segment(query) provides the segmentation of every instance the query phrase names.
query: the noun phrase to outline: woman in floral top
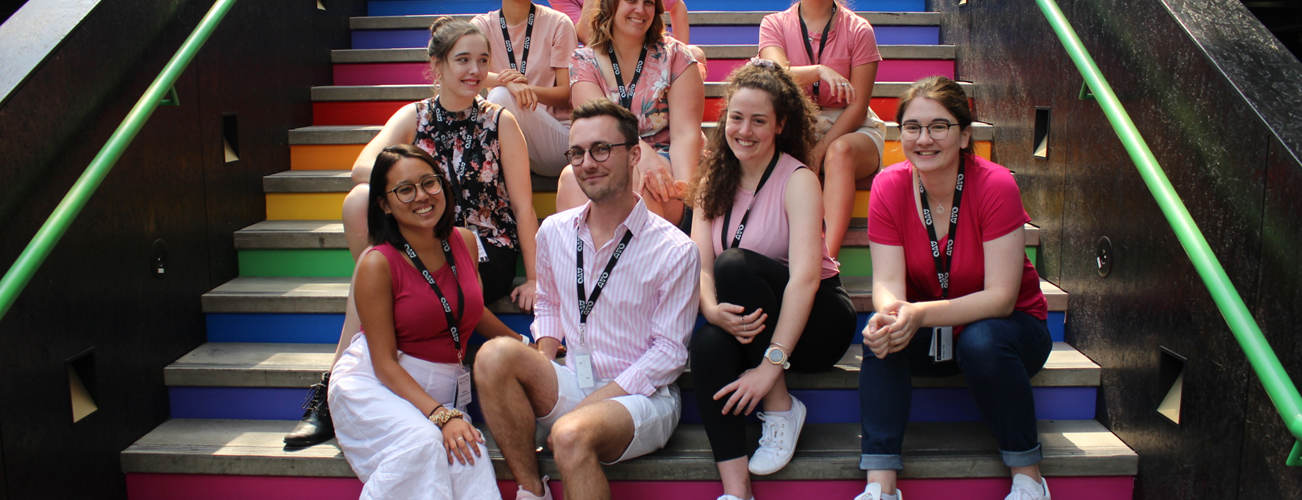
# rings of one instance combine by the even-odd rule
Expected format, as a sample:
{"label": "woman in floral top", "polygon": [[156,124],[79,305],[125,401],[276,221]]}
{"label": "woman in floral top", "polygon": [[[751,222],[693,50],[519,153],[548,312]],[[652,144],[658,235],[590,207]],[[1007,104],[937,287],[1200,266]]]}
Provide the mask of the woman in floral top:
{"label": "woman in floral top", "polygon": [[[598,97],[606,97],[631,110],[639,119],[642,153],[639,164],[640,182],[633,188],[640,191],[650,210],[677,224],[683,219],[683,202],[686,186],[697,166],[703,141],[701,130],[704,90],[701,74],[696,68],[697,63],[684,44],[663,34],[662,5],[658,0],[601,0],[600,10],[592,17],[590,45],[574,52],[570,66],[572,104],[576,105]],[[569,167],[561,173],[557,196],[557,210],[569,209],[587,201],[578,187]],[[614,72],[617,64],[620,70],[619,76]]]}

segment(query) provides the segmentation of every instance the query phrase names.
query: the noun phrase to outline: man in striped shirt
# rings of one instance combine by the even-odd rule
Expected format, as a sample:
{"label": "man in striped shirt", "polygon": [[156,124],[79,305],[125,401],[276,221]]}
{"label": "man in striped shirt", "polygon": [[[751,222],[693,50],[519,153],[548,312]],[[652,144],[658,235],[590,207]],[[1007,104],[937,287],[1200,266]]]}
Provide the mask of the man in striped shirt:
{"label": "man in striped shirt", "polygon": [[[538,293],[532,332],[538,347],[495,339],[482,346],[474,365],[483,414],[519,487],[516,499],[551,499],[545,478],[539,476],[534,439],[537,422],[551,429],[549,442],[564,480],[565,498],[574,500],[610,498],[609,486],[600,467],[662,449],[676,426],[682,409],[679,392],[674,383],[686,366],[688,343],[698,308],[699,255],[692,241],[667,221],[649,212],[632,187],[634,167],[643,151],[639,148],[636,116],[603,97],[580,105],[573,113],[568,155],[578,183],[591,202],[545,219],[537,234]],[[563,339],[568,347],[564,366],[553,361]]]}

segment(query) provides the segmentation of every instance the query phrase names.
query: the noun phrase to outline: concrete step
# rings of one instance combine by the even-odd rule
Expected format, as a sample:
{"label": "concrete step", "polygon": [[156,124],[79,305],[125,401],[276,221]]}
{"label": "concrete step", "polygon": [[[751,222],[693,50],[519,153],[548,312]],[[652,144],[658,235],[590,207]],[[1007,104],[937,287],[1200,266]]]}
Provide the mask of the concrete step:
{"label": "concrete step", "polygon": [[[347,249],[341,221],[289,220],[259,222],[235,232],[235,249]],[[860,247],[867,246],[866,219],[857,218],[853,219],[842,247]],[[1039,228],[1029,224],[1024,226],[1026,237],[1026,246],[1031,247],[1039,245]]]}
{"label": "concrete step", "polygon": [[[318,381],[321,373],[329,369],[336,346],[329,344],[217,343],[209,342],[195,349],[165,368],[164,377],[166,386],[211,387],[277,387],[302,388]],[[1100,367],[1067,343],[1057,342],[1045,366],[1031,381],[1036,387],[1091,387],[1100,385]],[[856,389],[858,385],[858,372],[863,353],[862,344],[853,344],[833,369],[815,374],[789,373],[786,377],[788,387],[794,390],[819,389]],[[945,378],[914,378],[913,387],[966,387],[962,376]],[[685,391],[693,388],[689,369],[678,381],[679,387]],[[478,346],[472,346],[470,356],[478,350]]]}
{"label": "concrete step", "polygon": [[[367,144],[383,127],[379,125],[338,125],[334,126],[309,126],[289,130],[289,145],[328,145]],[[994,126],[990,124],[981,122],[974,122],[972,126],[973,133],[972,140],[977,141],[992,141],[994,133]],[[887,121],[886,141],[898,141],[899,135],[899,125],[892,121]],[[716,124],[712,122],[702,123],[702,130],[712,129]]]}
{"label": "concrete step", "polygon": [[[414,15],[412,16],[375,16],[350,18],[350,30],[372,30],[427,29],[438,16],[430,15]],[[940,26],[940,12],[856,12],[874,26]],[[764,16],[773,12],[690,12],[688,18],[691,26],[703,26],[724,25],[728,26],[747,25],[758,26]],[[469,21],[474,15],[452,15],[453,18]]]}
{"label": "concrete step", "polygon": [[[435,93],[430,85],[363,85],[361,86],[327,86],[313,87],[311,93],[313,102],[356,101],[416,101],[431,97]],[[873,98],[896,98],[902,95],[912,82],[876,82],[874,86]],[[724,96],[726,84],[719,82],[705,82],[705,97],[710,98]],[[972,98],[978,88],[969,82],[959,82],[965,92]]]}
{"label": "concrete step", "polygon": [[[334,440],[304,449],[286,449],[281,438],[296,424],[292,421],[170,419],[119,454],[124,474],[205,474],[273,476],[354,477]],[[1008,471],[998,456],[997,445],[984,423],[911,423],[905,438],[903,478],[1007,477]],[[1137,472],[1138,455],[1097,421],[1043,421],[1038,422],[1044,458],[1040,465],[1046,476],[1134,476]],[[764,480],[863,480],[863,472],[859,468],[859,424],[806,424],[793,460],[786,468]],[[680,425],[664,450],[604,469],[611,481],[718,481],[718,475],[703,428],[699,425]],[[489,452],[499,479],[510,479],[510,473],[485,428]],[[539,453],[542,472],[560,478],[550,451]],[[752,441],[758,437],[758,425],[749,427]]]}
{"label": "concrete step", "polygon": [[[203,312],[208,313],[344,313],[349,283],[348,277],[239,277],[228,282],[203,295],[201,299]],[[872,311],[871,296],[871,276],[842,276],[842,282],[850,294],[857,311],[868,312]],[[1067,307],[1067,292],[1046,281],[1041,281],[1041,287],[1051,312],[1065,311]],[[519,309],[500,301],[489,306],[494,312],[504,314],[522,314]]]}
{"label": "concrete step", "polygon": [[[331,51],[331,63],[338,64],[395,63],[424,63],[428,61],[427,51],[423,48],[396,48],[392,49],[336,49]],[[954,45],[881,45],[879,49],[883,59],[948,60],[955,58],[956,50]],[[704,45],[700,47],[705,51],[707,59],[712,61],[716,59],[747,59],[758,55],[758,45]]]}

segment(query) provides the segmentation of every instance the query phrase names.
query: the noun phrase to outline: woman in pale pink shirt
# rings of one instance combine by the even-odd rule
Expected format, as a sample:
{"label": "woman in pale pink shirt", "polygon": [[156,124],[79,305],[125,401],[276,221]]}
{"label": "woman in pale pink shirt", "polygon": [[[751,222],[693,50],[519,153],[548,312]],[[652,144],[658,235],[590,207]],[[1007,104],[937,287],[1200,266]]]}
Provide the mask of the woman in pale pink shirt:
{"label": "woman in pale pink shirt", "polygon": [[569,57],[577,46],[574,28],[564,13],[523,0],[503,0],[502,9],[473,17],[471,23],[485,34],[492,49],[492,57],[485,87],[489,89],[486,100],[504,107],[516,117],[528,145],[531,170],[539,175],[556,177],[567,163],[564,156],[568,143],[570,112]]}
{"label": "woman in pale pink shirt", "polygon": [[850,221],[855,199],[856,181],[867,178],[879,169],[884,145],[885,125],[869,107],[879,62],[881,58],[871,24],[834,0],[803,0],[787,10],[764,16],[760,30],[759,57],[789,66],[796,79],[814,99],[821,110],[818,114],[818,141],[811,152],[808,167],[823,178],[827,246],[833,258],[837,256]]}
{"label": "woman in pale pink shirt", "polygon": [[[841,285],[837,263],[828,255],[821,233],[822,205],[807,201],[821,196],[818,179],[802,162],[814,146],[814,108],[787,71],[771,61],[757,59],[735,71],[728,80],[726,106],[708,142],[713,154],[704,161],[691,189],[695,207],[692,235],[701,255],[700,309],[707,322],[692,337],[690,361],[697,402],[726,493],[719,500],[751,500],[750,474],[772,474],[790,462],[805,416],[805,406],[786,390],[784,371],[815,372],[830,368],[844,355],[855,333],[856,314],[849,295]],[[745,418],[762,400],[764,407],[760,448],[748,459]]]}

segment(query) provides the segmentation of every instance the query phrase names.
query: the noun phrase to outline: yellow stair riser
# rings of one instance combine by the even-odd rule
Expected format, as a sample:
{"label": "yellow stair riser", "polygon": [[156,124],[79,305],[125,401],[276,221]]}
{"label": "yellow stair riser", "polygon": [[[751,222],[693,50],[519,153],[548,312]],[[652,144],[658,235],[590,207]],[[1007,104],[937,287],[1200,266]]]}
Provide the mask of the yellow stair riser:
{"label": "yellow stair riser", "polygon": [[[341,220],[341,207],[346,193],[266,193],[267,220]],[[554,192],[538,192],[533,194],[533,201],[536,213],[541,218],[553,214],[555,210],[556,197]]]}

